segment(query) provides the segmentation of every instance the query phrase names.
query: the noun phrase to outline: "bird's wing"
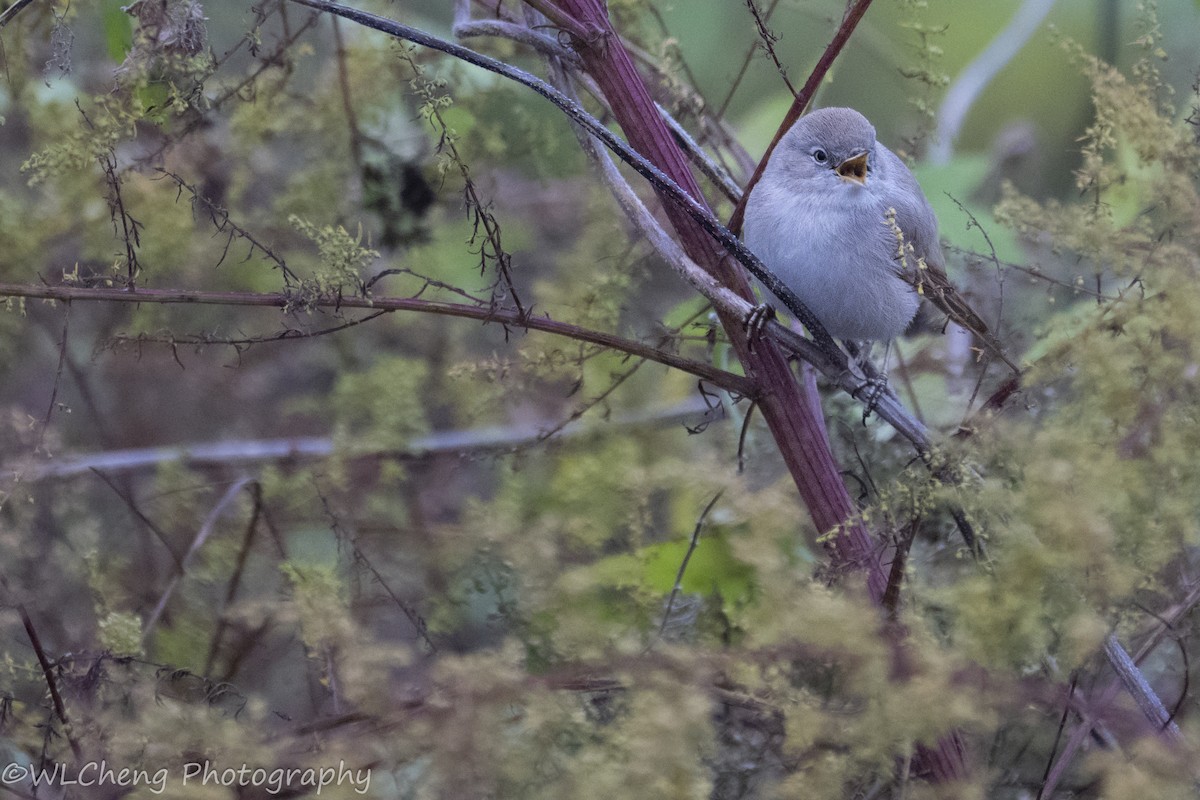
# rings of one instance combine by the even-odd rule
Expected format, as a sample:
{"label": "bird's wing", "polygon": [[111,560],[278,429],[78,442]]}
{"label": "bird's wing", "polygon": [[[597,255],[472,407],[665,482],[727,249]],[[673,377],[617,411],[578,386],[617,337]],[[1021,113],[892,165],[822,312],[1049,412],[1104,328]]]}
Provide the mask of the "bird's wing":
{"label": "bird's wing", "polygon": [[884,172],[890,185],[896,187],[886,198],[889,206],[896,209],[896,224],[904,235],[905,245],[912,248],[903,261],[897,260],[897,267],[900,277],[914,287],[920,295],[927,299],[954,321],[976,334],[982,335],[988,333],[988,326],[955,289],[945,271],[945,262],[938,237],[936,218],[917,181],[901,160],[881,143],[876,145],[881,168]]}
{"label": "bird's wing", "polygon": [[[909,263],[907,270],[901,271],[901,277],[915,288],[919,294],[931,302],[954,321],[976,334],[984,335],[989,331],[988,326],[957,291],[942,268],[930,263],[927,256],[915,264]],[[914,244],[917,254],[921,251]]]}

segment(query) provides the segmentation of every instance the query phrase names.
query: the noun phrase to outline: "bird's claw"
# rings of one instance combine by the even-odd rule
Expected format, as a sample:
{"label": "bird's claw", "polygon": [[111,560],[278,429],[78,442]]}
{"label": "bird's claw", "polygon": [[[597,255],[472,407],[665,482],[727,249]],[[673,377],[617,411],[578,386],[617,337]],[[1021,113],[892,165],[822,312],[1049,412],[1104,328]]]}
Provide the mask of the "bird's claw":
{"label": "bird's claw", "polygon": [[879,401],[889,390],[888,380],[885,376],[877,375],[866,378],[851,395],[856,399],[861,400],[864,404],[862,419],[864,425],[875,410]]}
{"label": "bird's claw", "polygon": [[747,332],[748,349],[753,353],[756,342],[764,336],[767,323],[776,317],[775,309],[768,304],[763,303],[752,308],[743,319],[743,325]]}

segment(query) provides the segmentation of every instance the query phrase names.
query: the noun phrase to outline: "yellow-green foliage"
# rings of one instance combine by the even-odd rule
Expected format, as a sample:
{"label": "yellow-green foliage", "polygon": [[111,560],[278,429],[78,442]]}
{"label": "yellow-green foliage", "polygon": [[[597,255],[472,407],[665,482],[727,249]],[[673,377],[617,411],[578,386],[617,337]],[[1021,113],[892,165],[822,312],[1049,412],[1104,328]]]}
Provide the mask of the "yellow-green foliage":
{"label": "yellow-green foliage", "polygon": [[[1193,130],[1176,117],[1170,105],[1161,102],[1152,53],[1134,71],[1141,79],[1134,82],[1091,57],[1078,55],[1094,86],[1097,115],[1084,144],[1084,163],[1077,176],[1082,201],[1069,206],[1038,203],[1009,191],[999,214],[1028,235],[1039,235],[1094,264],[1114,300],[1093,307],[1071,337],[1055,340],[1028,377],[1031,396],[1050,391],[1060,399],[1045,404],[1037,419],[997,421],[988,432],[982,505],[993,509],[997,523],[991,541],[991,574],[964,582],[946,597],[979,658],[1035,662],[1058,649],[1058,638],[1070,639],[1079,620],[1088,620],[1085,640],[1096,641],[1094,616],[1109,617],[1129,603],[1134,591],[1155,588],[1160,572],[1198,539],[1196,489],[1200,484],[1195,453],[1200,437],[1197,425],[1196,355],[1200,348],[1197,279],[1200,274],[1200,200],[1196,185],[1200,152]],[[1069,646],[1068,669],[1089,653]]]}
{"label": "yellow-green foliage", "polygon": [[1181,774],[1191,773],[1193,767],[1186,758],[1150,740],[1143,740],[1135,745],[1129,757],[1121,758],[1111,753],[1098,753],[1089,758],[1089,765],[1101,779],[1101,791],[1097,796],[1105,800],[1141,796],[1184,799],[1193,795],[1187,781],[1180,781]]}
{"label": "yellow-green foliage", "polygon": [[346,640],[348,623],[341,580],[330,567],[284,564],[282,569],[291,586],[291,599],[305,644],[312,649],[320,651]]}
{"label": "yellow-green foliage", "polygon": [[131,135],[140,115],[118,99],[99,97],[93,99],[95,106],[84,119],[82,114],[65,138],[61,129],[61,118],[71,113],[70,105],[60,102],[47,104],[39,109],[48,116],[44,119],[34,118],[35,125],[45,126],[47,135],[54,135],[53,143],[35,153],[24,163],[22,170],[28,174],[31,185],[36,185],[67,172],[72,172],[94,167],[99,159],[108,154],[122,138]]}
{"label": "yellow-green foliage", "polygon": [[[88,757],[178,773],[184,757],[230,764],[372,767],[371,796],[428,798],[1011,798],[1033,793],[1055,751],[1066,688],[1077,675],[1070,725],[1105,679],[1100,647],[1111,632],[1136,651],[1151,623],[1186,597],[1200,535],[1200,146],[1158,72],[1160,37],[1150,21],[1140,42],[1146,57],[1124,73],[1065,44],[1092,84],[1096,111],[1082,144],[1075,199],[1041,201],[1007,187],[995,215],[1014,232],[1002,258],[1036,249],[1063,257],[1066,284],[1100,286],[1101,298],[1048,305],[1030,336],[1020,394],[1002,410],[971,418],[970,437],[940,441],[933,457],[941,483],[885,425],[862,427],[859,403],[827,398],[832,432],[884,570],[913,534],[889,610],[868,601],[861,572],[828,570],[830,535],[819,539],[759,415],[736,407],[736,424],[626,424],[625,413],[653,414],[697,394],[695,377],[549,334],[422,314],[361,319],[324,301],[387,295],[486,305],[499,255],[478,228],[499,225],[516,284],[534,315],[636,338],[735,370],[719,337],[707,339],[702,306],[672,283],[665,322],[642,304],[654,270],[587,169],[558,113],[530,94],[412,48],[379,47],[373,35],[341,23],[341,46],[275,45],[275,17],[245,35],[253,76],[206,60],[145,58],[76,111],[69,85],[42,92],[14,62],[14,106],[29,134],[25,178],[0,191],[0,263],[5,279],[119,287],[124,276],[105,159],[112,156],[126,213],[141,224],[139,287],[280,290],[287,261],[287,309],[70,306],[68,346],[59,351],[66,307],[27,303],[4,318],[3,362],[33,350],[44,366],[14,371],[0,430],[0,545],[9,646],[0,655],[0,718],[16,764],[36,752],[70,763],[74,735]],[[1161,748],[1120,704],[1104,722],[1122,749],[1077,757],[1069,777],[1072,797],[1192,796],[1188,748]],[[363,169],[391,156],[431,183],[435,207],[411,220],[402,244],[386,243],[364,202]],[[31,478],[53,455],[122,449],[222,436],[236,456],[202,464],[174,458],[152,474],[106,466],[64,478]],[[667,70],[655,90],[684,88],[684,49],[657,28],[641,0],[609,4]],[[914,21],[924,2],[906,2],[924,113],[943,84],[938,22]],[[922,751],[957,735],[974,769],[964,785],[931,787],[917,771]],[[216,195],[245,238],[175,182],[130,164],[149,141],[182,179]],[[257,460],[250,444],[329,437],[335,457]],[[116,330],[159,335],[175,344],[85,357]],[[1144,666],[1165,697],[1186,681],[1163,648]],[[976,561],[948,519],[947,508],[962,508],[984,545]],[[453,431],[469,444],[454,452],[413,453],[419,437]],[[225,488],[247,475],[252,479],[197,541]],[[939,396],[926,419],[957,422],[964,404]],[[945,375],[927,370],[911,382],[919,398],[946,385]],[[228,788],[175,785],[169,796],[230,797]],[[50,702],[41,654],[64,692],[65,711]],[[37,654],[17,608],[27,611],[46,652]],[[1173,621],[1184,649],[1196,630],[1186,617]],[[494,51],[524,64],[526,49],[507,43]],[[1184,737],[1196,741],[1200,728],[1185,714]],[[144,642],[150,611],[168,600]],[[43,431],[51,385],[59,392]],[[344,785],[321,796],[359,796]]]}
{"label": "yellow-green foliage", "polygon": [[932,100],[935,91],[949,85],[950,78],[939,66],[945,51],[938,42],[948,31],[944,25],[929,22],[925,19],[928,3],[924,0],[900,0],[904,19],[901,25],[914,33],[916,39],[913,65],[902,67],[903,76],[917,81],[923,87],[922,94],[909,98],[909,102],[917,108],[924,117],[931,121],[936,113],[936,105]]}
{"label": "yellow-green foliage", "polygon": [[319,265],[301,287],[302,296],[312,298],[359,294],[362,290],[362,270],[380,256],[378,252],[363,245],[363,231],[361,225],[353,236],[344,227],[328,225],[320,226],[292,214],[288,222],[318,247]]}
{"label": "yellow-green foliage", "polygon": [[402,448],[410,439],[427,431],[428,427],[423,399],[428,379],[426,363],[409,358],[391,357],[379,359],[368,371],[344,374],[339,380],[331,397],[337,435],[349,443],[370,443],[383,447]]}
{"label": "yellow-green foliage", "polygon": [[142,641],[142,625],[139,616],[129,613],[112,612],[98,621],[98,632],[99,640],[104,649],[118,655],[139,655],[143,653]]}

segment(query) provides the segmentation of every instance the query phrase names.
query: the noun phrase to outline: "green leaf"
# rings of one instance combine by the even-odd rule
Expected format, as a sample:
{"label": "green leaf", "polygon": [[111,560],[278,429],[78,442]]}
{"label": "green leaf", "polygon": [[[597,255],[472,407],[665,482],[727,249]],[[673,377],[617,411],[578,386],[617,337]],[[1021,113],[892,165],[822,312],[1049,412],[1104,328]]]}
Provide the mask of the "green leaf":
{"label": "green leaf", "polygon": [[154,82],[138,87],[136,91],[138,100],[141,104],[147,120],[154,122],[160,125],[164,124],[168,119],[169,109],[167,105],[169,97],[169,89],[167,85],[159,82]]}
{"label": "green leaf", "polygon": [[[717,591],[726,599],[733,600],[748,597],[754,569],[734,559],[729,544],[722,535],[701,537],[688,562],[679,587],[683,592],[707,594]],[[689,546],[686,540],[647,547],[643,551],[643,582],[646,587],[664,593],[670,593]]]}
{"label": "green leaf", "polygon": [[[607,557],[584,569],[590,580],[615,587],[635,587],[665,596],[672,590],[681,565],[685,559],[690,541],[680,540],[641,548],[634,554],[623,554]],[[729,601],[747,597],[750,592],[753,569],[735,559],[727,540],[722,535],[708,535],[701,538],[688,561],[680,585],[680,591],[707,595],[716,591]]]}
{"label": "green leaf", "polygon": [[104,34],[105,47],[110,58],[118,63],[123,61],[133,45],[133,20],[122,8],[123,3],[119,0],[105,0],[102,12],[102,23]]}

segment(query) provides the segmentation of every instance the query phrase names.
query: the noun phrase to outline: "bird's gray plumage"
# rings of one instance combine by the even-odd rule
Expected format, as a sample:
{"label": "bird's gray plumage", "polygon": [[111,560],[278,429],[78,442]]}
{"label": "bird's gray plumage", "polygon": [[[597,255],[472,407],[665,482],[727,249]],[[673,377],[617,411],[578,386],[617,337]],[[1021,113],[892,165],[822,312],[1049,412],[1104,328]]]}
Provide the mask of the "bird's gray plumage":
{"label": "bird's gray plumage", "polygon": [[[954,292],[945,276],[936,218],[915,178],[899,158],[875,139],[875,129],[859,112],[846,108],[827,108],[801,117],[779,142],[747,204],[743,233],[748,245],[777,276],[794,291],[834,337],[855,340],[889,340],[902,333],[914,319],[922,294],[953,317],[970,315],[968,327],[986,332],[986,327]],[[895,223],[912,249],[902,261],[900,241],[889,221],[889,209],[895,209]],[[866,153],[866,171],[860,182],[846,163]],[[838,174],[839,164],[848,175]]]}

